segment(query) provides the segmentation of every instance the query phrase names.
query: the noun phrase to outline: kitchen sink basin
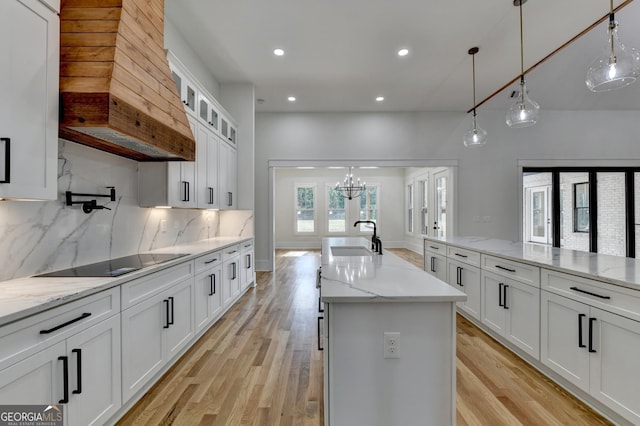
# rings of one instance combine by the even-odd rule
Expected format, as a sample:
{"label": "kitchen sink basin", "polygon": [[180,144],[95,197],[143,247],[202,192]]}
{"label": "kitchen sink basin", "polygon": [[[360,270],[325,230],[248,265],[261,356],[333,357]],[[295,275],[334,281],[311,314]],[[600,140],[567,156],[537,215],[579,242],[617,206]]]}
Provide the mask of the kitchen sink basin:
{"label": "kitchen sink basin", "polygon": [[331,252],[333,256],[370,256],[373,254],[370,250],[363,246],[331,246]]}

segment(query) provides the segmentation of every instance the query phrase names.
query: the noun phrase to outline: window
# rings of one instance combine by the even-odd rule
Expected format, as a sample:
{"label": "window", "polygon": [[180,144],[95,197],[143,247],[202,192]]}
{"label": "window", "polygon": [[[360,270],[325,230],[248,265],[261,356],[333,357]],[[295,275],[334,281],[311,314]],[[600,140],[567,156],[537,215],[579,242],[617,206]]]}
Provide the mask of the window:
{"label": "window", "polygon": [[346,232],[346,227],[347,211],[346,209],[347,205],[346,201],[334,187],[327,187],[328,191],[327,198],[328,202],[327,221],[328,219],[327,226],[328,233],[342,233]]}
{"label": "window", "polygon": [[296,185],[295,193],[296,195],[296,210],[295,233],[313,233],[316,231],[315,226],[315,186],[311,185]]}
{"label": "window", "polygon": [[574,232],[580,232],[589,233],[589,186],[588,182],[574,184],[573,188],[574,200]]}
{"label": "window", "polygon": [[[360,196],[360,207],[359,220],[370,220],[377,223],[378,219],[378,186],[367,186],[366,191]],[[359,232],[373,232],[373,227],[368,224],[359,224]]]}
{"label": "window", "polygon": [[413,207],[414,209],[413,194],[413,184],[407,184],[407,198],[406,196],[407,203],[407,229],[406,227],[408,233],[413,233],[413,216],[414,212]]}

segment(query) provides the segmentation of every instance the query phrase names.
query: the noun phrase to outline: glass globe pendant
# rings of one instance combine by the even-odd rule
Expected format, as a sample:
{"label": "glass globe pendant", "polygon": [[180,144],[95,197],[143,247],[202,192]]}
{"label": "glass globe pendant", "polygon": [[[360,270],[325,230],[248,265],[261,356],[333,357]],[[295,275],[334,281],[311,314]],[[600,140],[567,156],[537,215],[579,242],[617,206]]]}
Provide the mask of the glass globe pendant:
{"label": "glass globe pendant", "polygon": [[470,130],[467,131],[463,137],[463,142],[465,147],[481,147],[486,145],[487,136],[487,132],[483,129],[477,126],[476,100],[475,73],[475,54],[479,52],[479,47],[472,47],[468,52],[472,57],[472,67],[473,89],[473,104],[474,106],[473,110],[472,123]]}
{"label": "glass globe pendant", "polygon": [[618,31],[618,25],[614,17],[612,1],[611,3],[611,12],[609,16],[608,35],[608,45],[605,53],[591,64],[587,72],[586,79],[586,84],[589,89],[594,92],[601,92],[608,91],[624,87],[635,82],[640,75],[640,56],[639,52],[632,48],[625,47],[620,41]]}
{"label": "glass globe pendant", "polygon": [[506,117],[506,124],[512,128],[522,128],[531,126],[537,123],[539,116],[540,105],[528,97],[524,76],[523,29],[522,5],[527,0],[514,0],[514,5],[519,7],[520,23],[520,60],[521,64],[520,85],[520,93],[516,100],[511,106],[507,112]]}
{"label": "glass globe pendant", "polygon": [[522,128],[532,126],[538,122],[540,106],[528,96],[524,76],[521,75],[520,82],[520,93],[516,100],[509,109],[506,116],[506,124],[512,128]]}

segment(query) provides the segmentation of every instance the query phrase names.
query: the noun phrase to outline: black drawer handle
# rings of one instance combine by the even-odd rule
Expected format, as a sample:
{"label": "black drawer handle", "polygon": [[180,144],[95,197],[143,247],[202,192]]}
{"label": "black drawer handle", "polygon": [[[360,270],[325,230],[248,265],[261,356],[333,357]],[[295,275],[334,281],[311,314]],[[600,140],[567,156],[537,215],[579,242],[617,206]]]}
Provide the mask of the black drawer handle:
{"label": "black drawer handle", "polygon": [[57,359],[63,361],[63,399],[59,400],[59,403],[64,404],[69,402],[69,382],[68,378],[69,374],[68,367],[68,356],[59,356]]}
{"label": "black drawer handle", "polygon": [[321,322],[324,318],[322,316],[318,316],[317,326],[317,330],[318,342],[317,341],[319,351],[323,351],[324,349],[321,344],[321,336],[320,332]]}
{"label": "black drawer handle", "polygon": [[74,349],[73,348],[72,353],[76,353],[77,357],[77,381],[76,390],[71,391],[74,394],[81,394],[82,392],[82,372],[81,349]]}
{"label": "black drawer handle", "polygon": [[465,255],[459,253],[455,253],[455,255],[463,258],[469,258],[467,257],[469,256]]}
{"label": "black drawer handle", "polygon": [[218,258],[214,258],[208,261],[205,261],[204,264],[209,264],[214,262],[218,260]]}
{"label": "black drawer handle", "polygon": [[584,290],[580,289],[576,287],[570,287],[570,291],[571,290],[589,295],[603,299],[604,299],[608,300],[612,298],[609,296],[605,296],[594,293]]}
{"label": "black drawer handle", "polygon": [[583,314],[579,314],[578,317],[578,330],[579,334],[578,339],[578,347],[581,348],[585,348],[586,346],[583,342],[583,326],[582,319],[587,315]]}
{"label": "black drawer handle", "polygon": [[503,283],[499,283],[499,292],[498,290],[499,296],[499,305],[500,307],[504,307],[504,303],[502,298],[503,296],[503,292],[502,288],[504,285]]}
{"label": "black drawer handle", "polygon": [[441,248],[434,246],[429,246],[430,248],[435,250],[439,250]]}
{"label": "black drawer handle", "polygon": [[168,299],[164,299],[163,302],[165,304],[166,312],[166,322],[163,328],[168,329],[170,324],[169,323],[169,301]]}
{"label": "black drawer handle", "polygon": [[0,138],[0,141],[4,142],[5,146],[5,175],[3,179],[4,180],[0,180],[0,183],[10,183],[10,138]]}
{"label": "black drawer handle", "polygon": [[232,250],[234,251],[232,251],[226,253],[230,255],[237,252],[237,250]]}
{"label": "black drawer handle", "polygon": [[495,267],[512,273],[514,273],[517,271],[514,269],[510,269],[499,265],[495,265]]}
{"label": "black drawer handle", "polygon": [[588,351],[591,353],[595,353],[597,352],[593,347],[593,324],[596,320],[596,318],[589,318],[589,347]]}
{"label": "black drawer handle", "polygon": [[50,329],[40,331],[40,334],[49,334],[62,328],[72,324],[90,316],[91,316],[91,313],[83,313],[83,314],[76,318],[64,323]]}

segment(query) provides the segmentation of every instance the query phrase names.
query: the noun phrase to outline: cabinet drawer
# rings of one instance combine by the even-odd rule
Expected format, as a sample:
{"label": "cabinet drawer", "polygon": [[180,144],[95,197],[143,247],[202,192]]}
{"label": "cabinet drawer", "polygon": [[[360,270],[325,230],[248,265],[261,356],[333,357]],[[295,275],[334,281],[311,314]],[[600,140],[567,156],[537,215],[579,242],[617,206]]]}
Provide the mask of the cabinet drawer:
{"label": "cabinet drawer", "polygon": [[429,240],[424,240],[424,250],[427,251],[441,254],[442,256],[446,256],[446,244]]}
{"label": "cabinet drawer", "polygon": [[447,246],[447,257],[473,266],[480,267],[480,253],[473,251],[452,246]]}
{"label": "cabinet drawer", "polygon": [[241,250],[241,252],[248,252],[253,250],[253,246],[254,244],[253,240],[249,241],[246,241],[240,244]]}
{"label": "cabinet drawer", "polygon": [[122,294],[122,308],[123,310],[148,298],[163,291],[168,288],[188,278],[193,275],[193,262],[187,262],[172,267],[126,283],[121,286]]}
{"label": "cabinet drawer", "polygon": [[523,263],[507,260],[497,257],[482,254],[481,259],[481,268],[484,270],[488,270],[500,275],[518,280],[522,282],[536,287],[540,287],[540,268]]}
{"label": "cabinet drawer", "polygon": [[240,244],[236,244],[223,249],[223,252],[222,257],[223,261],[226,260],[230,259],[239,255],[240,248]]}
{"label": "cabinet drawer", "polygon": [[120,309],[120,288],[117,287],[80,299],[7,325],[0,329],[0,370],[21,359],[43,349],[85,329],[96,323],[119,313]]}
{"label": "cabinet drawer", "polygon": [[633,290],[594,280],[546,269],[541,269],[541,286],[544,290],[564,296],[602,309],[611,312],[640,321],[640,292]]}
{"label": "cabinet drawer", "polygon": [[197,274],[212,267],[219,265],[222,261],[222,254],[219,250],[200,257],[195,260],[195,274]]}

